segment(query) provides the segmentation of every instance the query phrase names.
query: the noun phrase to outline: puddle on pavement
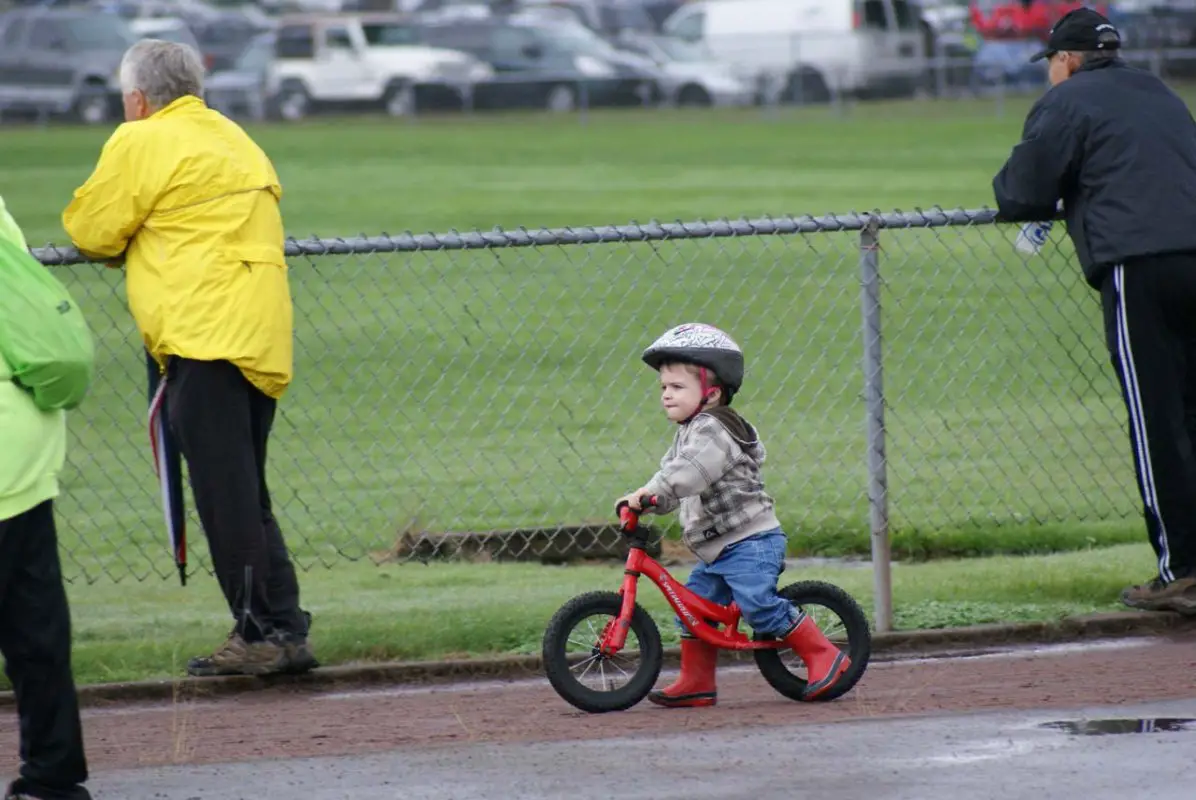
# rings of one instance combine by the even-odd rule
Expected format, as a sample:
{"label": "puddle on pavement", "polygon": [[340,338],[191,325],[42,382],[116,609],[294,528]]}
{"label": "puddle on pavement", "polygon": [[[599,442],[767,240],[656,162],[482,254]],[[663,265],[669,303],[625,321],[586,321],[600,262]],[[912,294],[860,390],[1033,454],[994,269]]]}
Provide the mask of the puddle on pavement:
{"label": "puddle on pavement", "polygon": [[1072,735],[1096,736],[1126,734],[1138,734],[1164,732],[1196,732],[1196,718],[1144,718],[1138,719],[1123,718],[1074,721],[1060,721],[1044,723],[1038,727],[1059,730]]}

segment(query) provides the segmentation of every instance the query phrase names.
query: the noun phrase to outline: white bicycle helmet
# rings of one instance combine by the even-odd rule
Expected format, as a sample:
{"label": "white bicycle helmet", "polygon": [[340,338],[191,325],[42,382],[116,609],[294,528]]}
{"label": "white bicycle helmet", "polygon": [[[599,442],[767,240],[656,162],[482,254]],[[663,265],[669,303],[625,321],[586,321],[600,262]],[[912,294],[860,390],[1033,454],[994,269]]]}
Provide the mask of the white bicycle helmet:
{"label": "white bicycle helmet", "polygon": [[742,386],[745,364],[741,348],[727,333],[713,326],[702,323],[685,323],[668,330],[647,348],[642,355],[643,361],[658,371],[663,363],[687,363],[700,367],[703,395],[711,388],[705,369],[714,374],[722,388],[725,402],[729,404],[732,397]]}

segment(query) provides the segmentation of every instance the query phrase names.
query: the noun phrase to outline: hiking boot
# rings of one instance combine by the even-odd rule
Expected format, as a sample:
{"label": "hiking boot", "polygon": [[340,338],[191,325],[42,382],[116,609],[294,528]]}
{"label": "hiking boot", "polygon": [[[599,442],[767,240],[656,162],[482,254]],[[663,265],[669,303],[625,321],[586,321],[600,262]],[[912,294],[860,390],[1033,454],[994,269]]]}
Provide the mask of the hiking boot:
{"label": "hiking boot", "polygon": [[305,610],[300,612],[303,616],[305,633],[287,632],[279,631],[274,637],[284,649],[286,653],[286,662],[283,671],[289,674],[299,674],[307,672],[319,666],[318,662],[308,639],[310,632],[313,618],[311,613]]}
{"label": "hiking boot", "polygon": [[1129,587],[1121,593],[1121,602],[1129,607],[1153,611],[1175,611],[1183,614],[1196,615],[1196,578],[1181,578],[1164,585],[1160,578],[1156,577],[1149,582]]}
{"label": "hiking boot", "polygon": [[315,658],[313,649],[305,636],[301,638],[292,635],[282,637],[281,641],[285,656],[285,663],[282,670],[289,674],[299,674],[307,672],[319,666],[319,662]]}
{"label": "hiking boot", "polygon": [[266,640],[254,642],[246,642],[238,633],[233,633],[212,655],[193,658],[188,663],[187,670],[190,675],[200,677],[227,675],[265,675],[284,671],[288,661],[286,648],[276,641]]}

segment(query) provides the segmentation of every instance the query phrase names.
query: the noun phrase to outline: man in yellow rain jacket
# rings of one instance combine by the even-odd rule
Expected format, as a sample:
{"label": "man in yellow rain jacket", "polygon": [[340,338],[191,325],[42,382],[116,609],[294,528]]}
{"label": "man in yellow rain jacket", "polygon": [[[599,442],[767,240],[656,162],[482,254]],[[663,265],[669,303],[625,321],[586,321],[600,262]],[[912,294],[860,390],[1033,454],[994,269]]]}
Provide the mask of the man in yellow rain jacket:
{"label": "man in yellow rain jacket", "polygon": [[271,161],[238,125],[206,106],[201,99],[204,69],[198,53],[186,45],[150,39],[135,43],[123,58],[120,73],[126,120],[106,142],[92,176],[77,190],[63,215],[64,228],[77,248],[91,258],[125,264],[128,304],[148,350],[161,367],[172,432],[187,464],[197,511],[207,538],[215,572],[236,624],[225,643],[209,656],[196,657],[187,665],[191,675],[246,674],[304,671],[316,665],[307,638],[310,616],[300,609],[298,579],[273,512],[266,482],[266,450],[276,406],[292,378],[292,311],[279,203],[282,191]]}
{"label": "man in yellow rain jacket", "polygon": [[[59,477],[65,462],[67,431],[64,410],[41,411],[28,391],[13,382],[13,368],[0,356],[0,503],[0,646],[16,697],[22,763],[19,777],[6,789],[5,798],[64,798],[68,800],[91,800],[87,788],[88,770],[71,659],[71,612],[62,577],[53,504],[60,491]],[[22,250],[29,249],[22,232],[0,198],[0,238]]]}

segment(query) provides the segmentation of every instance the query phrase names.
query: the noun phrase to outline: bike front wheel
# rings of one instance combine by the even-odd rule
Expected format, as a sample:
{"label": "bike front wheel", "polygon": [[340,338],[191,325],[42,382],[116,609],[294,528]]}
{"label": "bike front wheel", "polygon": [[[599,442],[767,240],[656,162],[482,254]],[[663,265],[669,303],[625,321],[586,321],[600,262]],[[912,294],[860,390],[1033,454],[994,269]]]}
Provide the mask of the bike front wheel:
{"label": "bike front wheel", "polygon": [[599,649],[601,638],[608,625],[614,624],[621,610],[622,597],[618,592],[598,591],[578,596],[569,601],[554,614],[547,627],[542,646],[542,655],[546,676],[557,694],[576,708],[592,713],[626,710],[643,700],[652,689],[661,671],[663,656],[659,630],[651,617],[639,604],[635,605],[625,647],[613,656],[604,656]]}

